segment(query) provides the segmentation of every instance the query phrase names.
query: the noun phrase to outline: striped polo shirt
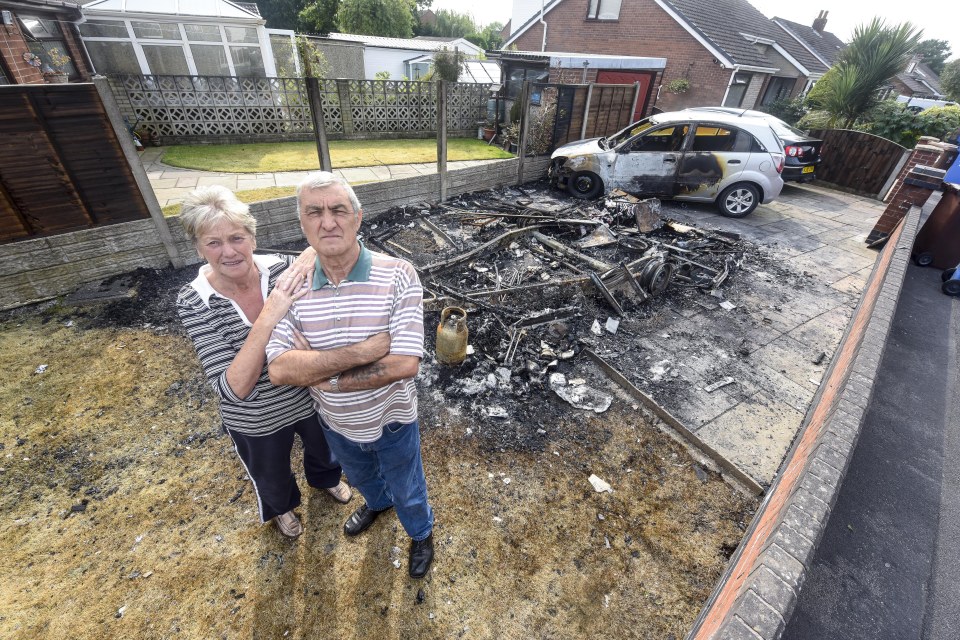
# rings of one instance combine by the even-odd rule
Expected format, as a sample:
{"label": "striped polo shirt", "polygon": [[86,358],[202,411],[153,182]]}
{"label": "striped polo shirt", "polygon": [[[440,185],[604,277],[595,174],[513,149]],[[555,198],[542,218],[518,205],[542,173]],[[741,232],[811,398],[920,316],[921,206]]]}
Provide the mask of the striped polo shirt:
{"label": "striped polo shirt", "polygon": [[[315,350],[326,350],[355,344],[381,332],[389,332],[391,339],[390,354],[422,357],[424,344],[422,290],[416,271],[409,262],[369,250],[361,244],[360,255],[350,274],[336,287],[325,276],[318,258],[312,290],[293,304],[286,317],[279,322],[267,347],[268,362],[294,347],[292,330],[296,327]],[[377,389],[336,393],[310,389],[317,411],[330,428],[354,442],[373,442],[380,438],[385,425],[396,422],[409,423],[417,419],[417,395],[413,379],[403,379]]]}
{"label": "striped polo shirt", "polygon": [[[237,303],[214,290],[206,277],[212,268],[205,264],[200,270],[197,278],[180,290],[177,302],[178,314],[193,343],[210,386],[219,399],[221,417],[224,428],[243,434],[257,436],[268,435],[312,415],[313,407],[308,391],[304,388],[272,385],[265,364],[251,394],[244,398],[238,397],[226,381],[226,370],[233,361],[246,339],[252,326]],[[261,289],[264,299],[273,288],[277,279],[294,259],[255,255],[254,260],[261,275]]]}

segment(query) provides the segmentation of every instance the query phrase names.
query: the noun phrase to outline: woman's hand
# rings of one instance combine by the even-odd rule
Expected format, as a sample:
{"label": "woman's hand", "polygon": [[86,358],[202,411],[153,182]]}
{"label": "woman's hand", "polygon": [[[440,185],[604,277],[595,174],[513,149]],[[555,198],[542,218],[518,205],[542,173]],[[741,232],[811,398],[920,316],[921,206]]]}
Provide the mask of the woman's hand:
{"label": "woman's hand", "polygon": [[305,273],[287,270],[278,278],[275,286],[268,296],[261,311],[258,321],[262,320],[267,323],[271,329],[285,316],[293,302],[297,300],[311,290]]}
{"label": "woman's hand", "polygon": [[284,275],[288,273],[303,274],[307,283],[311,283],[314,275],[316,262],[316,252],[313,248],[308,246],[296,259],[292,265],[287,269]]}

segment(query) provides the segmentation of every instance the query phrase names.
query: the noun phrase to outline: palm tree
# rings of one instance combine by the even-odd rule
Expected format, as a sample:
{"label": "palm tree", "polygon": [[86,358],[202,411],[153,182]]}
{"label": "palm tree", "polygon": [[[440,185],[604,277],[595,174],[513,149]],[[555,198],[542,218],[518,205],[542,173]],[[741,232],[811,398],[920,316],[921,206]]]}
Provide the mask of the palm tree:
{"label": "palm tree", "polygon": [[878,102],[878,92],[888,81],[905,68],[922,35],[911,23],[907,22],[894,26],[887,27],[882,19],[874,18],[869,24],[857,26],[852,41],[842,53],[823,96],[823,108],[831,114],[831,127],[840,122],[845,129],[851,127],[855,120]]}

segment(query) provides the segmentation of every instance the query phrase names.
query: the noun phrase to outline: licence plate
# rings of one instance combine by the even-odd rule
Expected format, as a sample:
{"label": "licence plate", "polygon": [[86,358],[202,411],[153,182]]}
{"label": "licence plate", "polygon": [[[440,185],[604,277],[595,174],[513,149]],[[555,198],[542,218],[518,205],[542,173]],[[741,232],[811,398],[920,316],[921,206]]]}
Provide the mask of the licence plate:
{"label": "licence plate", "polygon": [[810,173],[814,173],[815,168],[812,164],[811,166],[806,166],[802,168],[802,174]]}

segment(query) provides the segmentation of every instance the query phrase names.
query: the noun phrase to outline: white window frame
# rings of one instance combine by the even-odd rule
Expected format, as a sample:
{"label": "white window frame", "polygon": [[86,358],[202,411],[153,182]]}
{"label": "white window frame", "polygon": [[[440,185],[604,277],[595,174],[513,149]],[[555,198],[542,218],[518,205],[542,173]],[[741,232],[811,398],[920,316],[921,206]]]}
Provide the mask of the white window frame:
{"label": "white window frame", "polygon": [[[596,21],[614,21],[619,20],[620,12],[622,8],[622,0],[589,0],[588,5],[587,20]],[[605,4],[608,6],[612,4],[616,5],[616,17],[600,17]]]}
{"label": "white window frame", "polygon": [[[265,77],[276,77],[276,68],[267,30],[260,25],[254,26],[238,23],[229,25],[256,28],[258,39],[256,43],[232,43],[227,41],[224,23],[200,19],[177,20],[176,22],[160,20],[143,16],[119,18],[107,16],[89,15],[91,21],[124,23],[128,38],[85,36],[81,36],[82,40],[93,42],[124,42],[131,43],[137,60],[143,75],[155,75],[150,68],[142,47],[144,45],[180,46],[186,60],[189,75],[199,76],[190,46],[195,43],[210,46],[217,46],[216,42],[191,41],[187,38],[184,23],[217,25],[220,35],[220,45],[224,50],[230,75],[236,77],[236,72],[230,47],[259,48],[264,67]],[[180,40],[164,40],[160,39],[138,40],[132,25],[133,21],[140,22],[164,22],[177,25],[180,36]]]}

